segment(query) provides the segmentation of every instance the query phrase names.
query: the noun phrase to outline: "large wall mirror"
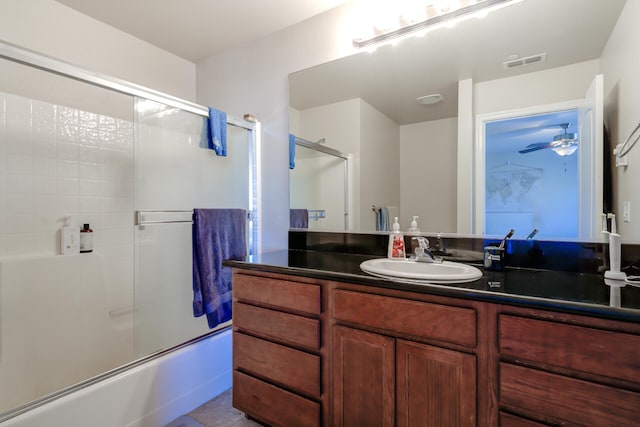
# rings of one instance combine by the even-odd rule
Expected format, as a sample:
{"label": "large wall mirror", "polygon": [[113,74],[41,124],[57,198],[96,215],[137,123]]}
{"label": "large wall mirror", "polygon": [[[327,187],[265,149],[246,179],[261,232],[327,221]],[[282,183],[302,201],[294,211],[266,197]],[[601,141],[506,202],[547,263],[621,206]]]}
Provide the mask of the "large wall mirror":
{"label": "large wall mirror", "polygon": [[[627,9],[624,0],[526,0],[493,12],[482,19],[470,19],[426,34],[290,74],[290,131],[308,141],[321,141],[326,146],[351,156],[347,230],[371,232],[379,228],[379,210],[400,218],[401,228],[406,230],[415,215],[422,232],[474,234],[496,234],[516,227],[516,237],[524,238],[537,228],[538,238],[573,240],[599,240],[600,214],[611,208],[612,198],[621,182],[611,184],[607,140],[607,100],[615,90],[607,86],[609,64],[604,64],[604,50],[631,49],[632,43],[614,47],[609,38]],[[292,181],[291,207],[302,208],[300,183]],[[319,220],[309,228],[335,230],[336,222]],[[442,100],[432,104],[418,103],[417,98],[438,93]],[[560,214],[549,208],[561,201],[571,204]],[[552,142],[566,139],[563,149],[553,149]],[[316,208],[331,201],[316,200]],[[566,226],[556,222],[561,216]],[[300,175],[292,172],[291,181]]]}

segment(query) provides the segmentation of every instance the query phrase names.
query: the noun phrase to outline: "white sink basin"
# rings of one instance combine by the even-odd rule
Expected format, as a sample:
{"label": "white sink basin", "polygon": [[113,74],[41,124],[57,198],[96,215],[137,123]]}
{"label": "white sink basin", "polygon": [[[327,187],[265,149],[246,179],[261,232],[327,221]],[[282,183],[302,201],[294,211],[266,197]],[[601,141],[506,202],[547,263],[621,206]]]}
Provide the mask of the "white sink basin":
{"label": "white sink basin", "polygon": [[366,261],[360,264],[360,268],[367,273],[375,276],[414,283],[434,283],[438,284],[447,283],[459,283],[470,282],[479,279],[483,274],[478,268],[468,265],[455,262],[444,261],[441,263],[432,263],[416,262],[412,260],[392,260],[385,258],[379,258]]}

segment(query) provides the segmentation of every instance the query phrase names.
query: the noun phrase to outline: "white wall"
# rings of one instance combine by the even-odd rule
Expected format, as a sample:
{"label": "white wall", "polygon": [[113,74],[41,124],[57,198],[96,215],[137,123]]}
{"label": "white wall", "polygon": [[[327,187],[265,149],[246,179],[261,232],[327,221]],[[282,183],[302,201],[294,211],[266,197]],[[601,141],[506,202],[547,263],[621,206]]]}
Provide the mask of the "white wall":
{"label": "white wall", "polygon": [[[360,172],[361,131],[360,127],[361,115],[361,104],[358,98],[305,110],[299,112],[296,135],[309,141],[315,141],[324,138],[327,146],[347,154],[352,154],[352,170],[350,171],[352,188],[351,197],[352,201],[351,212],[352,227],[359,228],[360,188],[361,183]],[[322,225],[310,223],[310,228],[335,229],[335,222],[323,221]],[[333,198],[338,205],[340,210],[344,210],[342,200],[334,191]],[[331,209],[331,205],[324,205],[330,207],[319,207],[316,209]],[[340,227],[337,229],[343,229],[344,221],[339,221]],[[321,203],[332,203],[325,198]],[[332,126],[327,126],[326,123],[332,123]]]}
{"label": "white wall", "polygon": [[[640,79],[637,72],[640,67],[640,58],[637,54],[637,48],[640,43],[640,27],[637,20],[640,15],[640,2],[628,0],[601,56],[601,64],[605,82],[605,119],[611,138],[612,145],[623,143],[640,120],[640,102],[638,96],[640,92]],[[640,193],[637,186],[640,181],[640,143],[636,145],[629,154],[629,167],[614,170],[614,210],[617,215],[618,230],[625,240],[640,241],[640,216],[636,214],[640,208]],[[631,223],[626,223],[622,221],[622,201],[631,201]]]}
{"label": "white wall", "polygon": [[191,101],[195,101],[195,64],[183,59],[52,0],[1,0],[0,5],[0,40],[42,53],[87,69],[123,79]]}
{"label": "white wall", "polygon": [[592,60],[542,71],[519,75],[512,77],[476,83],[474,87],[474,114],[481,114],[562,102],[584,98],[586,91],[596,75],[599,71],[599,60]]}
{"label": "white wall", "polygon": [[[365,102],[361,100],[361,125],[360,174],[360,197],[359,204],[360,230],[373,230],[375,223],[375,215],[371,208],[372,205],[379,206],[388,206],[400,208],[400,168],[399,145],[399,129],[396,123]],[[398,210],[392,209],[389,215],[393,215]],[[409,225],[401,224],[401,228],[405,228]],[[389,218],[391,223],[394,218]]]}
{"label": "white wall", "polygon": [[401,224],[407,229],[413,216],[419,216],[418,224],[421,232],[456,232],[456,216],[451,214],[456,211],[457,170],[456,166],[457,150],[457,117],[400,126],[400,175]]}

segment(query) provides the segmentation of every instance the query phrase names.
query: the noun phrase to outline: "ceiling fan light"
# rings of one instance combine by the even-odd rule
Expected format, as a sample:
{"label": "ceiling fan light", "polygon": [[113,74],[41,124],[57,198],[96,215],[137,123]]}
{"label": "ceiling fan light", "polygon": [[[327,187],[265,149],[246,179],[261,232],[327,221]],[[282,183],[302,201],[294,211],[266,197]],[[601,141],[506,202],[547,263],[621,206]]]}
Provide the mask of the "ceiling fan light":
{"label": "ceiling fan light", "polygon": [[553,141],[556,142],[561,142],[572,141],[577,139],[577,133],[572,133],[562,132],[564,133],[554,136]]}
{"label": "ceiling fan light", "polygon": [[572,154],[577,150],[578,146],[574,144],[564,144],[554,147],[552,147],[552,150],[557,154],[561,156],[568,156]]}

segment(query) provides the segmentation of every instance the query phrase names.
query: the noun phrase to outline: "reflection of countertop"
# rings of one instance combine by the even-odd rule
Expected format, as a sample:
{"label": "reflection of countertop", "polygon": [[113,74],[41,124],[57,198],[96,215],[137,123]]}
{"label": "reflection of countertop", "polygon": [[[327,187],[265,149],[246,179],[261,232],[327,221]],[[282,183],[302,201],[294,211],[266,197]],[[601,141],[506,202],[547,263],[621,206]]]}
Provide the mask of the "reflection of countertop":
{"label": "reflection of countertop", "polygon": [[[360,263],[376,256],[330,252],[291,250],[261,254],[245,261],[226,261],[222,264],[230,267],[308,277],[433,294],[553,310],[590,316],[629,321],[640,323],[640,288],[629,285],[621,288],[619,296],[605,283],[602,274],[592,274],[556,271],[510,268],[503,272],[495,272],[485,271],[482,278],[474,282],[451,285],[422,285],[410,284],[373,277],[363,272],[359,267]],[[619,307],[610,305],[615,300],[619,301]]]}

